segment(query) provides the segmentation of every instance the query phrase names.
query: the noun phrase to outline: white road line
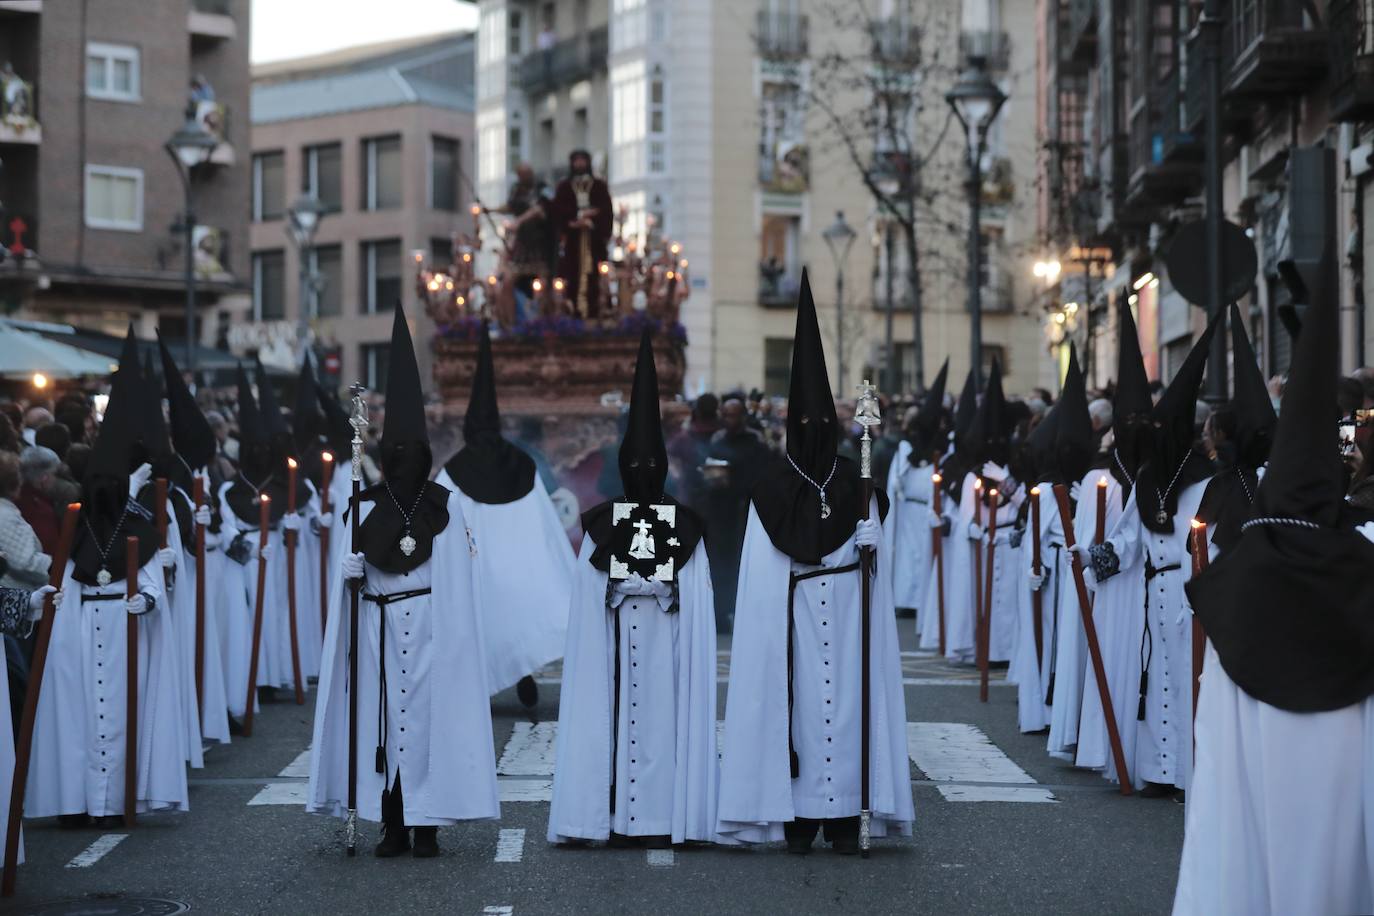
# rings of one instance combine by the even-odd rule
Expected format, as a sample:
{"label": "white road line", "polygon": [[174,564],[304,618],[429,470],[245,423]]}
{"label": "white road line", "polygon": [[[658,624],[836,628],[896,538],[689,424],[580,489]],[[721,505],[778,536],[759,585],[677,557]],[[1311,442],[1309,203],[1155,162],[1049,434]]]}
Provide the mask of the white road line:
{"label": "white road line", "polygon": [[541,722],[536,724],[516,722],[496,768],[499,776],[552,776],[554,771],[555,753],[554,746],[557,722]]}
{"label": "white road line", "polygon": [[310,754],[310,749],[308,748],[300,754],[284,769],[278,775],[282,777],[309,778]]}
{"label": "white road line", "polygon": [[552,802],[552,780],[538,779],[498,778],[499,799],[501,803],[514,802]]}
{"label": "white road line", "polygon": [[307,802],[308,784],[304,782],[294,782],[290,783],[274,783],[266,785],[247,803],[251,806],[276,805],[304,806]]}
{"label": "white road line", "polygon": [[1054,802],[1054,796],[1046,789],[1035,786],[1035,780],[986,737],[980,729],[967,723],[907,723],[908,754],[911,760],[931,781],[951,784],[936,786],[947,801],[1038,802]]}
{"label": "white road line", "polygon": [[498,905],[489,905],[484,908],[482,912],[482,916],[512,916],[514,911],[512,906],[506,905],[502,906]]}
{"label": "white road line", "polygon": [[673,849],[648,849],[646,853],[647,864],[652,867],[672,867],[675,863],[675,857]]}
{"label": "white road line", "polygon": [[506,828],[499,831],[494,862],[501,863],[518,863],[522,861],[525,835],[526,831],[520,828]]}
{"label": "white road line", "polygon": [[86,868],[92,866],[127,838],[129,834],[107,834],[101,836],[94,842],[70,861],[65,867],[69,868]]}

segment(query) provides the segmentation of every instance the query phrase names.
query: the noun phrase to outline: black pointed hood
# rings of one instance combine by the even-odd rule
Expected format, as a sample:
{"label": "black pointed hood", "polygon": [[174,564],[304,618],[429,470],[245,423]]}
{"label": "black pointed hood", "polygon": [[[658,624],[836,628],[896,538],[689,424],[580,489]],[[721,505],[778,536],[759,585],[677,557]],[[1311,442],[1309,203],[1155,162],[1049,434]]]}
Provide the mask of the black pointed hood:
{"label": "black pointed hood", "polygon": [[237,406],[238,410],[238,439],[241,446],[267,442],[269,435],[258,407],[247,373],[241,364],[236,367]]}
{"label": "black pointed hood", "polygon": [[[1171,533],[1175,527],[1179,496],[1188,486],[1213,476],[1213,466],[1197,445],[1197,404],[1211,343],[1219,319],[1214,318],[1197,340],[1153,410],[1151,441],[1137,478],[1136,499],[1142,522],[1146,528],[1159,533]],[[1182,519],[1181,524],[1190,524],[1192,519]],[[1164,520],[1158,515],[1162,509]]]}
{"label": "black pointed hood", "polygon": [[330,448],[339,460],[351,455],[351,446],[353,431],[349,421],[349,414],[333,392],[326,391],[323,387],[317,385],[316,390],[317,402],[323,414],[323,434]]}
{"label": "black pointed hood", "polygon": [[943,450],[943,444],[940,440],[945,418],[944,399],[947,382],[949,363],[947,358],[923,397],[912,429],[906,432],[912,448],[908,458],[915,467],[931,459],[931,453],[937,449]]}
{"label": "black pointed hood", "polygon": [[160,336],[158,341],[161,359],[163,381],[167,397],[171,428],[171,438],[177,454],[192,472],[207,467],[213,459],[216,452],[216,441],[213,431],[186,383],[168,348]]}
{"label": "black pointed hood", "polygon": [[138,413],[141,421],[140,439],[144,454],[152,467],[154,477],[167,478],[178,485],[189,484],[189,476],[180,460],[176,456],[163,409],[163,394],[160,379],[161,373],[154,368],[151,351],[145,351],[143,369],[140,380],[141,401]]}
{"label": "black pointed hood", "polygon": [[956,449],[960,448],[965,437],[971,429],[978,410],[978,394],[976,378],[972,369],[968,373],[955,409],[954,422],[954,440]]}
{"label": "black pointed hood", "polygon": [[960,446],[976,473],[987,460],[1006,467],[1011,458],[1011,435],[1014,425],[1012,414],[1003,392],[1000,362],[994,359],[984,393],[973,420]]}
{"label": "black pointed hood", "polygon": [[1138,332],[1130,305],[1125,301],[1118,301],[1118,349],[1117,384],[1113,399],[1113,423],[1114,459],[1111,463],[1111,472],[1123,487],[1123,499],[1130,493],[1140,466],[1146,458],[1151,437],[1153,404],[1140,346]]}
{"label": "black pointed hood", "polygon": [[1340,360],[1336,291],[1314,288],[1282,403],[1267,472],[1256,495],[1255,517],[1267,520],[1244,530],[1235,546],[1187,585],[1190,600],[1229,677],[1249,695],[1265,703],[1293,712],[1327,711],[1351,706],[1374,694],[1374,576],[1374,546],[1353,528],[1367,518],[1344,501],[1344,476],[1338,448],[1337,384]]}
{"label": "black pointed hood", "polygon": [[1060,397],[1054,409],[1060,414],[1056,432],[1055,449],[1058,468],[1066,484],[1082,480],[1091,468],[1097,452],[1097,440],[1094,435],[1086,392],[1086,381],[1077,357],[1076,348],[1070,343],[1069,363]]}
{"label": "black pointed hood", "polygon": [[259,357],[255,356],[255,378],[257,385],[259,413],[273,451],[272,459],[275,466],[281,468],[281,473],[285,473],[286,458],[296,455],[296,446],[292,436],[291,429],[277,399],[274,384]]}
{"label": "black pointed hood", "polygon": [[275,459],[276,452],[265,416],[261,410],[243,366],[239,365],[236,370],[239,436],[238,475],[226,493],[226,501],[242,525],[253,530],[260,523],[259,496],[265,493],[271,498],[270,518],[274,523],[282,517],[287,505],[284,461],[279,464]]}
{"label": "black pointed hood", "polygon": [[590,558],[591,565],[604,572],[608,570],[611,554],[629,549],[628,531],[614,531],[612,524],[614,503],[624,501],[653,504],[669,504],[677,507],[675,533],[679,545],[671,548],[675,569],[681,569],[690,559],[702,535],[702,525],[698,515],[665,493],[667,474],[667,454],[662,430],[658,382],[650,332],[646,327],[641,335],[624,434],[618,455],[618,462],[623,492],[620,498],[599,505],[585,513],[582,520],[585,534],[597,545]]}
{"label": "black pointed hood", "polygon": [[[787,456],[761,477],[753,492],[753,505],[775,548],[802,563],[815,565],[850,539],[863,509],[858,465],[838,455],[839,432],[837,415],[828,376],[817,316],[807,274],[804,270],[799,294],[787,412]],[[884,489],[875,487],[882,513],[886,508]],[[823,503],[819,487],[824,487],[825,499]]]}
{"label": "black pointed hood", "polygon": [[1234,405],[1237,423],[1237,465],[1253,470],[1259,468],[1267,461],[1277,423],[1277,418],[1258,361],[1245,330],[1239,309],[1233,304],[1230,309],[1230,314],[1235,385]]}
{"label": "black pointed hood", "polygon": [[156,534],[151,525],[136,513],[123,512],[129,498],[128,477],[140,457],[146,395],[141,375],[137,342],[130,324],[121,352],[119,367],[114,374],[104,416],[88,462],[82,486],[82,523],[78,526],[72,549],[75,579],[85,585],[95,585],[101,568],[107,570],[113,582],[124,581],[126,566],[125,538],[136,535],[140,540],[140,567],[146,563],[158,546]]}
{"label": "black pointed hood", "polygon": [[[391,343],[389,348],[385,414],[380,446],[383,481],[363,492],[363,498],[374,503],[359,527],[359,544],[369,563],[385,571],[398,574],[409,573],[431,557],[436,537],[446,529],[450,519],[447,506],[450,491],[429,479],[432,463],[420,376],[410,331],[399,301],[394,310]],[[399,546],[407,534],[417,542],[409,556]],[[414,508],[409,525],[406,517]]]}
{"label": "black pointed hood", "polygon": [[506,504],[522,498],[531,492],[535,482],[535,464],[530,456],[502,436],[489,327],[484,323],[481,330],[471,394],[464,422],[464,446],[444,467],[451,480],[469,498],[484,504]]}
{"label": "black pointed hood", "polygon": [[319,441],[322,429],[322,419],[318,405],[317,384],[310,357],[306,355],[298,375],[295,396],[295,404],[292,415],[292,428],[298,455],[309,458],[310,454],[318,451]]}

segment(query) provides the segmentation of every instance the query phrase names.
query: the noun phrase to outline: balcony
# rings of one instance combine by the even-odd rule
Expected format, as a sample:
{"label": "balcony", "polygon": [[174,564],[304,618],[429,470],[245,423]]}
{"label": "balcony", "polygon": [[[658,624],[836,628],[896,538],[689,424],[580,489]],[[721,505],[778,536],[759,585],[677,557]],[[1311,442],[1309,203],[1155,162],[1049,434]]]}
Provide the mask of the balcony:
{"label": "balcony", "polygon": [[921,64],[921,30],[917,27],[904,25],[897,21],[874,21],[869,26],[870,36],[871,56],[874,63],[879,64],[914,68]]}
{"label": "balcony", "polygon": [[236,161],[235,150],[228,140],[228,127],[229,109],[225,104],[217,101],[202,100],[189,103],[194,109],[196,119],[203,129],[218,141],[209,159],[209,164],[221,166],[233,166]]}
{"label": "balcony", "polygon": [[0,144],[14,144],[37,145],[42,141],[41,127],[36,117],[35,94],[33,84],[22,79],[10,69],[8,64],[0,64]]}
{"label": "balcony", "polygon": [[237,37],[237,24],[232,15],[232,0],[192,0],[187,20],[187,28],[193,39],[213,41],[231,40]]}
{"label": "balcony", "polygon": [[1098,21],[1098,0],[1060,0],[1068,4],[1068,29],[1065,41],[1066,52],[1075,60],[1088,64],[1093,63],[1096,55]]}
{"label": "balcony", "polygon": [[606,70],[608,53],[608,29],[603,26],[557,43],[553,48],[547,51],[536,51],[525,55],[520,64],[520,84],[527,94],[540,95],[587,79]]}
{"label": "balcony", "polygon": [[1332,0],[1328,13],[1329,30],[1330,94],[1331,116],[1336,121],[1363,121],[1374,117],[1374,29],[1374,0]]}
{"label": "balcony", "polygon": [[1303,9],[1305,5],[1294,0],[1231,0],[1223,38],[1223,59],[1230,65],[1225,91],[1232,96],[1266,96],[1292,93],[1306,89],[1323,78],[1327,71],[1328,40],[1327,31],[1308,19]]}
{"label": "balcony", "polygon": [[807,56],[809,49],[809,19],[805,14],[775,13],[760,10],[757,14],[754,39],[758,53],[761,57],[773,59],[795,59]]}
{"label": "balcony", "polygon": [[773,259],[759,263],[758,270],[758,304],[765,308],[791,309],[795,307],[800,287],[800,278],[789,273],[786,267]]}
{"label": "balcony", "polygon": [[1195,134],[1183,128],[1178,75],[1176,71],[1170,78],[1152,86],[1145,96],[1138,98],[1132,106],[1130,126],[1129,173],[1126,202],[1132,211],[1139,210],[1143,215],[1161,206],[1176,202],[1198,186],[1201,178],[1201,146]]}

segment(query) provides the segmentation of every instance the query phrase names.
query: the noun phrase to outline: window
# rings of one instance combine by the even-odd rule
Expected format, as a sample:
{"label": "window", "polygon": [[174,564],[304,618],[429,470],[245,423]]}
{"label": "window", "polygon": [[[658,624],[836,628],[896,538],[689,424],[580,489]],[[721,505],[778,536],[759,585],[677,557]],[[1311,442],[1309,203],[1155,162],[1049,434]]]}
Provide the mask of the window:
{"label": "window", "polygon": [[508,159],[507,168],[508,172],[513,173],[517,170],[522,158],[522,132],[520,127],[513,126],[508,129],[508,139],[507,143]]}
{"label": "window", "polygon": [[[499,124],[480,127],[478,137],[478,177],[483,186],[494,186],[504,182],[506,175],[506,164],[505,129]],[[517,149],[511,154],[518,157],[519,153]]]}
{"label": "window", "polygon": [[310,267],[316,283],[315,303],[317,316],[322,317],[338,316],[342,314],[342,250],[340,244],[317,246],[311,249]]}
{"label": "window", "polygon": [[452,265],[453,261],[453,246],[452,239],[448,237],[436,237],[430,239],[430,270],[442,270]]}
{"label": "window", "polygon": [[302,177],[302,192],[317,199],[328,213],[342,210],[342,155],[340,143],[329,144],[306,147],[304,151]]}
{"label": "window", "polygon": [[764,343],[764,393],[769,396],[788,396],[793,342],[791,338],[765,338]]}
{"label": "window", "polygon": [[667,171],[667,158],[665,102],[665,85],[660,68],[656,66],[649,85],[648,118],[649,151],[648,158],[648,170],[652,173],[663,173]]}
{"label": "window", "polygon": [[401,242],[395,239],[366,242],[362,243],[362,296],[364,313],[373,314],[390,309],[401,296]]}
{"label": "window", "polygon": [[140,54],[138,49],[131,46],[91,42],[87,44],[86,69],[86,83],[87,95],[92,98],[116,101],[133,102],[140,101]]}
{"label": "window", "polygon": [[254,316],[254,321],[273,321],[285,319],[285,264],[284,251],[278,250],[255,252],[252,257],[252,269]]}
{"label": "window", "polygon": [[611,80],[611,144],[610,176],[612,181],[632,180],[641,177],[645,170],[644,142],[647,126],[646,103],[646,75],[641,61],[615,66]]}
{"label": "window", "polygon": [[522,54],[523,20],[521,12],[517,10],[511,10],[508,16],[508,41],[507,50],[510,57],[517,58]]}
{"label": "window", "polygon": [[140,231],[143,227],[143,170],[110,166],[87,165],[85,169],[85,223],[89,228]]}
{"label": "window", "polygon": [[360,348],[360,360],[364,385],[369,391],[385,394],[385,388],[388,371],[389,359],[389,344],[363,344]]}
{"label": "window", "polygon": [[403,196],[402,185],[401,140],[399,136],[365,139],[363,143],[362,184],[363,208],[370,211],[396,208],[401,206]]}
{"label": "window", "polygon": [[613,0],[610,21],[610,42],[613,51],[632,49],[644,44],[646,27],[645,16],[646,0]]}
{"label": "window", "polygon": [[795,307],[800,286],[801,266],[800,252],[801,216],[777,214],[764,214],[760,236],[759,267],[759,303],[766,306]]}
{"label": "window", "polygon": [[458,208],[459,194],[460,146],[457,140],[436,136],[431,138],[430,183],[430,205],[433,210],[454,211]]}
{"label": "window", "polygon": [[759,179],[765,190],[787,193],[800,193],[807,190],[809,179],[809,155],[805,137],[805,91],[799,83],[769,81],[762,85],[760,102]]}
{"label": "window", "polygon": [[283,216],[285,204],[284,155],[281,151],[254,154],[252,162],[252,213],[254,222],[259,222],[279,219]]}

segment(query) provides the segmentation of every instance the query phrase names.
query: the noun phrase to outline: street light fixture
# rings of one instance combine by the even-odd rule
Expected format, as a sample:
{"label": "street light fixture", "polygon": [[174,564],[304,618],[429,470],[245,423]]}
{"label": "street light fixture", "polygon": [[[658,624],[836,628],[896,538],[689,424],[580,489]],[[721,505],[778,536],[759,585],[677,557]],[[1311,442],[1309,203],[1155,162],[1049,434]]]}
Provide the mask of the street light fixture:
{"label": "street light fixture", "polygon": [[969,171],[968,189],[970,216],[968,263],[969,267],[970,359],[976,387],[981,390],[981,361],[982,343],[981,320],[981,213],[982,158],[986,151],[988,130],[1006,100],[1006,96],[991,78],[987,70],[986,59],[980,56],[971,56],[967,67],[944,97],[965,131]]}
{"label": "street light fixture", "polygon": [[194,169],[208,162],[219,143],[218,139],[207,131],[193,115],[189,113],[186,122],[164,143],[164,148],[176,166],[184,191],[184,210],[180,221],[183,234],[185,302],[186,345],[185,364],[194,384],[196,367],[195,332],[196,302],[194,260],[194,229],[196,224],[192,180]]}
{"label": "street light fixture", "polygon": [[286,232],[297,249],[299,269],[300,298],[298,308],[297,341],[298,357],[305,358],[310,320],[318,316],[318,303],[316,295],[320,286],[310,263],[314,241],[319,225],[327,211],[321,202],[312,195],[306,194],[297,198],[287,211]]}
{"label": "street light fixture", "polygon": [[837,210],[835,221],[822,231],[821,235],[830,251],[835,264],[836,276],[837,347],[838,355],[837,383],[839,392],[845,392],[844,306],[844,266],[851,248],[857,236],[856,231],[846,222],[843,211]]}

